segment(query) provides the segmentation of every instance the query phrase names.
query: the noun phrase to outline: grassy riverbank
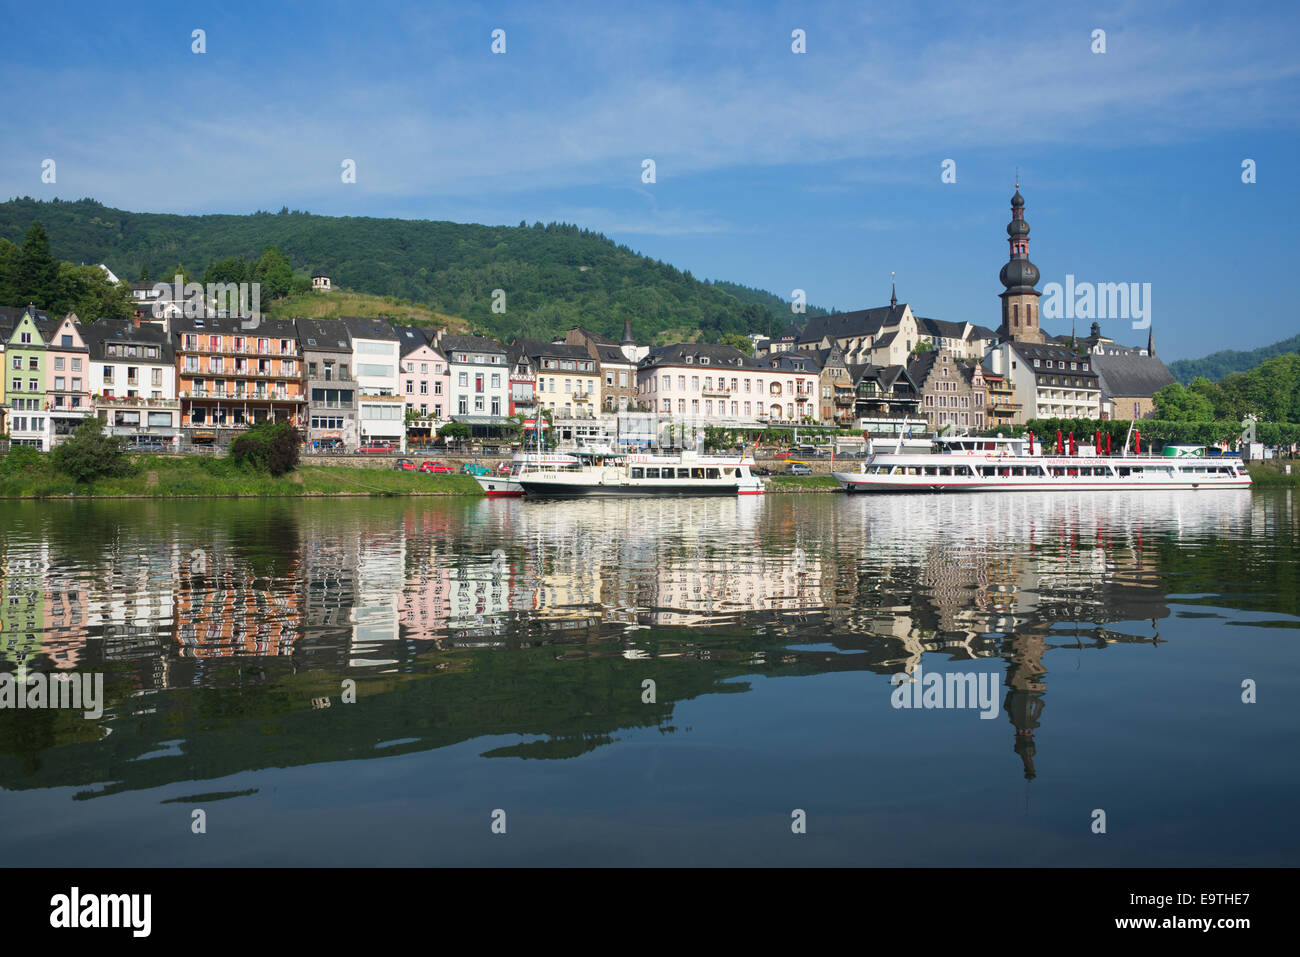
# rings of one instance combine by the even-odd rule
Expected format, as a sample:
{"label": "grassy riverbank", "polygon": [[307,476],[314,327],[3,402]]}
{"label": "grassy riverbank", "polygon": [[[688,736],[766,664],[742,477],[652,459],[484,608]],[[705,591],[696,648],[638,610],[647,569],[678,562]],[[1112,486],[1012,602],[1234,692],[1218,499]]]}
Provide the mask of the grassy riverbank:
{"label": "grassy riverbank", "polygon": [[139,456],[135,474],[122,477],[103,478],[90,483],[78,483],[54,469],[45,457],[30,467],[0,474],[0,498],[189,497],[301,497],[343,495],[482,495],[481,490],[471,477],[460,475],[435,475],[369,468],[306,465],[281,478],[244,470],[226,458],[153,456]]}
{"label": "grassy riverbank", "polygon": [[[1278,463],[1270,461],[1247,464],[1248,470],[1256,487],[1300,487],[1300,461]],[[1289,464],[1293,467],[1291,474],[1286,474],[1283,470],[1284,464]]]}

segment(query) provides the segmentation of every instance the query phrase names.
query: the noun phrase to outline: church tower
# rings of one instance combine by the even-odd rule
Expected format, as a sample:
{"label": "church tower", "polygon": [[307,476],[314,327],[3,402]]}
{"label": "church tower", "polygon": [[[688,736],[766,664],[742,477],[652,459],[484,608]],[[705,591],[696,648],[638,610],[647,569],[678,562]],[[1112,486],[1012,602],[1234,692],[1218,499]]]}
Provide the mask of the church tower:
{"label": "church tower", "polygon": [[1042,294],[1034,288],[1040,277],[1037,267],[1029,261],[1027,253],[1029,226],[1024,218],[1024,200],[1019,192],[1017,183],[1016,191],[1011,201],[1012,219],[1006,228],[1009,237],[1010,259],[1001,269],[1000,280],[1006,291],[999,295],[1002,301],[1002,316],[999,334],[1002,340],[1013,340],[1039,344],[1046,340],[1039,326],[1038,298]]}

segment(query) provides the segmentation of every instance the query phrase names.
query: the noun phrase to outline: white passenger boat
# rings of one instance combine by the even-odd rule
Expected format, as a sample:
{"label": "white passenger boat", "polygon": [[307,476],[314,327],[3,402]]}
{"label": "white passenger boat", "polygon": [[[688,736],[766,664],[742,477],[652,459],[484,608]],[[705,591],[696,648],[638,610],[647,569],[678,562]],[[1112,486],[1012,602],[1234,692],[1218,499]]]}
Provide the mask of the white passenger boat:
{"label": "white passenger boat", "polygon": [[1031,439],[1007,438],[954,437],[934,439],[930,453],[891,452],[871,454],[857,471],[832,473],[846,492],[1042,491],[1047,490],[1168,489],[1250,488],[1252,479],[1238,456],[1103,454],[1094,446],[1077,447],[1073,454],[1035,454]]}
{"label": "white passenger boat", "polygon": [[517,480],[528,496],[689,495],[752,495],[764,493],[763,482],[752,473],[753,459],[736,456],[705,456],[690,450],[674,454],[578,454],[579,462],[570,465],[530,468],[519,475]]}
{"label": "white passenger boat", "polygon": [[519,497],[524,495],[524,489],[518,478],[529,469],[545,469],[575,465],[580,461],[576,456],[567,453],[551,452],[519,453],[515,454],[510,463],[503,463],[505,468],[494,471],[488,475],[474,477],[488,497]]}

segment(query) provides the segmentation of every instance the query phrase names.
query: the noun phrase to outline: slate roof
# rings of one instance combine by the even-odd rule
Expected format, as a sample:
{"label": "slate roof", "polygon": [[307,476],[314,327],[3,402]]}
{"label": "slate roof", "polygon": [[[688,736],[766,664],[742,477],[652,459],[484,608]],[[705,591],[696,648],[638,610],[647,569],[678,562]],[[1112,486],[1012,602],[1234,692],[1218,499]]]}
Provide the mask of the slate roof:
{"label": "slate roof", "polygon": [[744,368],[755,369],[763,367],[759,362],[732,346],[698,344],[692,343],[679,343],[653,348],[640,364],[642,368],[654,366],[683,365],[709,365],[733,368]]}
{"label": "slate roof", "polygon": [[79,324],[78,329],[89,350],[92,359],[121,361],[121,356],[107,356],[106,347],[108,343],[156,345],[160,347],[158,359],[152,361],[169,363],[174,361],[173,347],[170,338],[160,325],[144,323],[137,327],[127,320],[99,320],[93,323]]}
{"label": "slate roof", "polygon": [[492,338],[473,336],[455,336],[449,335],[443,337],[438,344],[440,348],[449,358],[452,351],[484,353],[507,354],[507,346]]}
{"label": "slate roof", "polygon": [[554,358],[592,360],[592,356],[584,346],[551,342],[539,339],[522,337],[514,341],[508,351],[510,355],[515,356],[522,354],[532,358],[549,357]]}
{"label": "slate roof", "polygon": [[[0,307],[0,318],[7,322],[11,330],[27,311],[28,307],[23,306],[21,307]],[[45,310],[34,310],[34,315],[37,322],[49,321],[52,318]]]}
{"label": "slate roof", "polygon": [[904,377],[909,384],[915,387],[915,381],[901,364],[882,366],[871,364],[851,364],[847,366],[855,387],[864,379],[875,379],[884,391],[892,391],[899,378]]}
{"label": "slate roof", "polygon": [[418,327],[392,325],[393,331],[397,335],[400,346],[400,354],[404,356],[430,344],[429,331]]}
{"label": "slate roof", "polygon": [[[1044,344],[1033,344],[1020,341],[1011,341],[1011,346],[1014,351],[1038,378],[1057,376],[1075,377],[1094,380],[1086,383],[1086,387],[1099,388],[1097,381],[1097,372],[1093,366],[1094,356],[1087,353],[1071,350],[1067,344],[1048,342]],[[1062,361],[1079,363],[1081,367],[1073,369],[1060,369],[1058,363]],[[1040,359],[1040,365],[1036,367],[1032,364],[1034,359]],[[1053,366],[1047,367],[1046,362],[1051,362]]]}
{"label": "slate roof", "polygon": [[802,351],[785,351],[772,354],[757,361],[760,366],[779,371],[794,372],[820,373],[822,367],[813,353]]}
{"label": "slate roof", "polygon": [[877,334],[881,328],[895,325],[901,320],[906,303],[893,306],[879,307],[813,318],[808,321],[798,341],[805,342],[817,342],[828,336],[833,339]]}
{"label": "slate roof", "polygon": [[966,336],[967,323],[916,317],[918,329],[921,334],[961,340]]}
{"label": "slate roof", "polygon": [[337,320],[346,326],[353,339],[361,339],[395,341],[398,337],[390,323],[386,320],[368,317],[350,317],[342,316]]}
{"label": "slate roof", "polygon": [[1100,377],[1103,394],[1109,397],[1138,398],[1150,398],[1160,389],[1174,382],[1174,378],[1162,361],[1156,357],[1129,354],[1129,355],[1093,355],[1093,365]]}
{"label": "slate roof", "polygon": [[936,350],[916,356],[907,366],[908,372],[913,381],[919,384],[929,375],[937,360],[939,354]]}
{"label": "slate roof", "polygon": [[329,352],[351,352],[351,337],[346,325],[336,320],[299,318],[295,320],[302,349]]}

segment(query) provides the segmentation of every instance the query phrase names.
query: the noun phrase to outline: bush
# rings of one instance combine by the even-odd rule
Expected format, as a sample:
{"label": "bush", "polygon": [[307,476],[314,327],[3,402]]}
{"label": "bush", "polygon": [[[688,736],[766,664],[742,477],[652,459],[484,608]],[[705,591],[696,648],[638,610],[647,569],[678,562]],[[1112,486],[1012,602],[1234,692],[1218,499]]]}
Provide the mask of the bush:
{"label": "bush", "polygon": [[134,471],[134,466],[124,449],[125,439],[104,434],[102,420],[92,417],[87,419],[65,441],[54,447],[50,454],[50,461],[54,468],[80,483],[86,483],[101,477],[113,477],[131,475]]}
{"label": "bush", "polygon": [[13,475],[31,470],[41,465],[40,453],[34,447],[23,445],[11,445],[7,454],[0,458],[0,475]]}
{"label": "bush", "polygon": [[299,464],[302,434],[295,426],[286,422],[265,422],[254,426],[235,439],[230,448],[230,459],[244,468],[267,473],[278,477],[294,470]]}

